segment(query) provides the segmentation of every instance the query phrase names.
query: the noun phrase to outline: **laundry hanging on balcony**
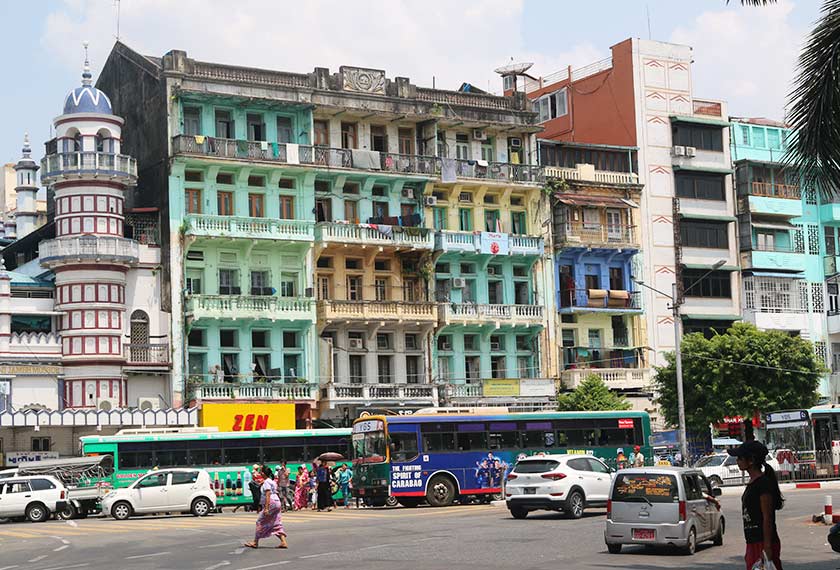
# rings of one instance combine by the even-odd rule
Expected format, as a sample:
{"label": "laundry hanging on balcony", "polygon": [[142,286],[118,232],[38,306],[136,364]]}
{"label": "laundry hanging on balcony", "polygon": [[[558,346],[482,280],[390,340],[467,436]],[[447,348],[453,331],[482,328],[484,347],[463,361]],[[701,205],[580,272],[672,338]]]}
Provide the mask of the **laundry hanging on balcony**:
{"label": "laundry hanging on balcony", "polygon": [[458,164],[455,159],[447,158],[441,158],[441,183],[457,182],[457,166]]}
{"label": "laundry hanging on balcony", "polygon": [[352,162],[354,168],[374,170],[381,170],[380,154],[378,151],[374,151],[363,149],[351,149]]}
{"label": "laundry hanging on balcony", "polygon": [[299,151],[300,145],[291,143],[286,143],[286,162],[289,164],[300,164]]}

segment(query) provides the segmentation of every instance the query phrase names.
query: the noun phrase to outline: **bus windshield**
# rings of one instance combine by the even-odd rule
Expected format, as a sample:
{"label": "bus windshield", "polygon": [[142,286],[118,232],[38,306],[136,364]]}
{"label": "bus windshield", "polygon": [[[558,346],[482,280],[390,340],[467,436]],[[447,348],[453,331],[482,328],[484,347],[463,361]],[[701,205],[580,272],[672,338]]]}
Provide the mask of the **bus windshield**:
{"label": "bus windshield", "polygon": [[781,427],[775,427],[771,424],[768,425],[766,434],[767,440],[767,444],[770,449],[788,449],[794,451],[810,451],[814,449],[814,445],[812,433],[809,425],[806,423],[801,425],[796,425]]}
{"label": "bus windshield", "polygon": [[357,462],[364,463],[378,463],[386,461],[386,439],[382,420],[367,420],[369,421],[358,422],[354,425],[352,434],[353,456]]}

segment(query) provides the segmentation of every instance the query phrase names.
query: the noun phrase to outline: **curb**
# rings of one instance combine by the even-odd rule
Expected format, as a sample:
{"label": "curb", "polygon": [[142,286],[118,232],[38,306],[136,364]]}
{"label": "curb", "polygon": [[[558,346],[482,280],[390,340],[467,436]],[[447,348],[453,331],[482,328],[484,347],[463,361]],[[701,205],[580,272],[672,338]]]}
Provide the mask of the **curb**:
{"label": "curb", "polygon": [[796,483],[794,488],[799,489],[818,489],[822,488],[822,483],[818,482],[809,482],[805,483]]}

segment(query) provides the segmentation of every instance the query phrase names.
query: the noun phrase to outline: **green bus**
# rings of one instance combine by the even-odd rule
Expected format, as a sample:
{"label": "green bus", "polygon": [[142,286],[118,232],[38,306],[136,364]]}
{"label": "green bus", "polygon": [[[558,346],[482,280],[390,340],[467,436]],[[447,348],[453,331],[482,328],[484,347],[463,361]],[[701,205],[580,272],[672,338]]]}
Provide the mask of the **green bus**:
{"label": "green bus", "polygon": [[208,471],[220,506],[247,504],[253,502],[248,483],[251,479],[251,469],[254,464],[266,463],[274,469],[285,460],[293,482],[302,463],[311,468],[312,461],[322,454],[329,452],[338,453],[349,459],[351,429],[269,430],[249,432],[220,432],[213,428],[125,429],[112,436],[84,436],[80,438],[82,454],[86,456],[113,455],[114,472],[110,477],[113,487],[125,487],[153,468],[188,467],[199,467]]}
{"label": "green bus", "polygon": [[450,505],[457,500],[469,498],[489,499],[500,494],[508,471],[520,457],[540,453],[591,454],[618,468],[622,453],[626,458],[637,444],[646,458],[651,458],[649,414],[636,411],[507,413],[483,413],[476,408],[472,414],[435,413],[400,416],[370,416],[357,419],[352,426],[354,494],[377,506],[392,497],[405,506],[416,506],[423,500],[434,506]]}

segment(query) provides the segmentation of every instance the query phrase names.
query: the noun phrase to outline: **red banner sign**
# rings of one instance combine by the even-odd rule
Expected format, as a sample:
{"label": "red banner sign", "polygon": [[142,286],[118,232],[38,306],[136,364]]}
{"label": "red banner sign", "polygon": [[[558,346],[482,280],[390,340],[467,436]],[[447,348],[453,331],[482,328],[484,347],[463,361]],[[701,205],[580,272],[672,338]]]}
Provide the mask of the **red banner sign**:
{"label": "red banner sign", "polygon": [[634,427],[634,423],[632,419],[619,419],[618,422],[618,428],[621,429],[633,429]]}

